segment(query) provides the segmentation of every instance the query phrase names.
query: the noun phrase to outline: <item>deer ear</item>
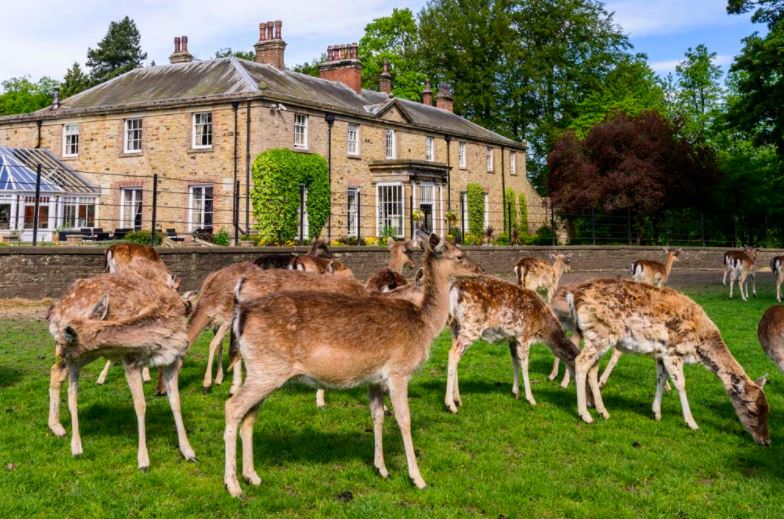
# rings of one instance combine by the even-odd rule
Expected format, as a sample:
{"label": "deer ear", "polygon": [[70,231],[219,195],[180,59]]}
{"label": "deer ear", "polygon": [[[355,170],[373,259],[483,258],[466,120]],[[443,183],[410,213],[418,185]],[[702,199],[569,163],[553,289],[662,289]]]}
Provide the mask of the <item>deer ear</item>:
{"label": "deer ear", "polygon": [[762,376],[755,380],[755,383],[761,388],[763,388],[767,382],[768,375],[766,372],[766,374]]}
{"label": "deer ear", "polygon": [[327,264],[326,269],[325,269],[327,273],[333,274],[334,273],[336,269],[334,261],[330,260]]}
{"label": "deer ear", "polygon": [[171,274],[170,273],[168,286],[171,288],[175,289],[179,287],[180,282],[176,274]]}
{"label": "deer ear", "polygon": [[417,271],[415,275],[415,282],[419,282],[420,281],[424,278],[424,270],[421,266]]}
{"label": "deer ear", "polygon": [[68,344],[75,344],[77,341],[78,337],[76,331],[71,326],[67,326],[64,331],[64,337],[65,339]]}
{"label": "deer ear", "polygon": [[429,237],[428,241],[430,248],[434,253],[439,254],[443,253],[445,246],[444,240],[434,233],[431,233]]}
{"label": "deer ear", "polygon": [[104,294],[95,305],[92,310],[90,316],[91,319],[100,320],[105,320],[107,316],[109,307],[109,294]]}

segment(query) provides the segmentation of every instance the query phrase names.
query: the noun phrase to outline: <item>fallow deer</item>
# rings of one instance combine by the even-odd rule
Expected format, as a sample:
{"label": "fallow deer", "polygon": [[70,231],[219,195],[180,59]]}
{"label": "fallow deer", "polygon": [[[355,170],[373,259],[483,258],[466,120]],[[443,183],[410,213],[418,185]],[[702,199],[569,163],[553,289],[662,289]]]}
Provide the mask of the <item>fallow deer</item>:
{"label": "fallow deer", "polygon": [[755,261],[760,248],[755,247],[745,246],[743,251],[729,251],[724,254],[724,261],[725,267],[723,283],[725,284],[726,277],[729,272],[730,276],[730,293],[729,297],[733,298],[733,286],[737,281],[743,302],[748,300],[748,294],[747,277],[751,276],[753,291],[753,295],[756,296]]}
{"label": "fallow deer", "polygon": [[[286,269],[294,259],[299,256],[291,253],[285,253],[283,254],[267,254],[259,256],[254,262],[258,266],[263,269]],[[315,240],[311,245],[310,249],[306,255],[313,257],[331,258],[332,255],[324,241],[320,240]]]}
{"label": "fallow deer", "polygon": [[530,257],[523,257],[518,260],[513,270],[519,286],[532,290],[538,293],[544,292],[543,296],[546,302],[550,302],[554,295],[561,277],[564,273],[569,272],[569,268],[571,261],[571,254],[566,255],[560,254],[551,254],[552,265],[541,259]]}
{"label": "fallow deer", "polygon": [[758,325],[758,339],[767,356],[784,372],[784,306],[777,305],[770,308],[765,312]]}
{"label": "fallow deer", "polygon": [[182,358],[188,348],[184,302],[173,289],[161,283],[154,283],[141,273],[153,263],[141,257],[132,260],[128,267],[120,273],[100,275],[74,282],[64,296],[50,308],[48,317],[49,329],[56,342],[56,355],[61,359],[51,368],[49,426],[55,435],[64,436],[65,430],[59,421],[60,389],[65,379],[69,377],[68,400],[72,426],[71,450],[74,457],[83,453],[79,430],[77,399],[80,368],[101,356],[123,362],[137,417],[139,442],[138,453],[138,467],[145,470],[150,464],[146,445],[145,404],[141,373],[143,367],[160,367],[177,429],[180,450],[186,459],[196,459],[182,420],[177,380]]}
{"label": "fallow deer", "polygon": [[369,291],[383,292],[396,288],[390,285],[401,286],[405,284],[405,279],[401,277],[404,267],[414,268],[414,265],[410,257],[413,251],[410,242],[406,240],[400,241],[390,240],[389,245],[390,256],[387,268],[380,269],[367,280],[366,285]]}
{"label": "fallow deer", "polygon": [[347,278],[353,278],[353,272],[337,259],[306,256],[297,256],[291,260],[287,268],[290,270],[294,270],[322,274],[331,274]]}
{"label": "fallow deer", "polygon": [[518,373],[521,369],[526,400],[532,405],[536,405],[530,386],[528,367],[528,355],[530,346],[536,342],[544,342],[556,356],[566,362],[569,372],[573,370],[575,358],[580,350],[566,337],[556,317],[540,296],[533,291],[490,277],[483,277],[458,279],[451,287],[449,300],[453,341],[449,354],[445,405],[451,412],[456,413],[458,405],[462,405],[458,383],[458,364],[466,350],[479,338],[492,342],[508,342],[512,354],[514,378],[512,393],[519,399]]}
{"label": "fallow deer", "polygon": [[664,264],[656,261],[640,259],[634,262],[630,268],[630,272],[634,281],[647,284],[658,287],[666,285],[673,266],[675,262],[679,261],[683,249],[677,249],[673,250],[664,248],[665,256]]}
{"label": "fallow deer", "polygon": [[776,296],[777,302],[782,302],[781,293],[781,286],[784,281],[784,256],[776,256],[771,259],[770,264],[771,270],[775,278],[776,288]]}
{"label": "fallow deer", "polygon": [[740,421],[758,444],[770,445],[767,421],[769,406],[762,387],[764,380],[753,381],[748,376],[727,347],[715,325],[700,306],[687,297],[669,288],[659,288],[624,280],[596,280],[581,285],[567,297],[576,325],[584,340],[584,347],[575,360],[575,377],[579,415],[587,424],[593,421],[586,404],[586,377],[591,388],[596,409],[605,419],[610,417],[600,395],[597,373],[598,362],[602,354],[614,346],[627,352],[644,354],[655,357],[657,369],[657,387],[652,409],[656,420],[661,419],[661,400],[667,375],[679,393],[684,420],[691,429],[698,428],[689,408],[683,371],[683,363],[701,363],[718,377],[727,392]]}
{"label": "fallow deer", "polygon": [[441,332],[448,315],[449,281],[452,276],[478,274],[482,269],[466,257],[462,251],[432,233],[425,239],[423,297],[420,307],[408,301],[380,296],[353,296],[322,292],[279,292],[249,301],[240,301],[233,322],[241,356],[247,370],[247,378],[237,393],[226,402],[226,426],[224,435],[226,458],[224,481],[230,494],[238,497],[242,492],[236,473],[236,439],[238,425],[242,443],[242,474],[250,484],[259,485],[261,481],[254,468],[252,429],[260,405],[267,396],[290,379],[296,378],[314,381],[321,385],[345,388],[367,385],[374,424],[375,451],[374,464],[383,478],[388,476],[382,450],[383,410],[383,386],[388,386],[396,419],[402,434],[409,475],[418,489],[426,486],[418,468],[411,435],[408,402],[408,384],[410,376],[428,357],[433,339]]}

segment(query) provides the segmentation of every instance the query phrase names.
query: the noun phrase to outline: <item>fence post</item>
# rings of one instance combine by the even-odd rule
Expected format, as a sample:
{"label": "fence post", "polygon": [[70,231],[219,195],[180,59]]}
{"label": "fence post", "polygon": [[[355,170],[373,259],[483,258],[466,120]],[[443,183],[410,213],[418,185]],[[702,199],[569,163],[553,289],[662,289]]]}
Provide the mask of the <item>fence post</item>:
{"label": "fence post", "polygon": [[631,208],[627,208],[627,240],[629,245],[632,245],[632,241],[631,222]]}
{"label": "fence post", "polygon": [[409,195],[409,222],[411,233],[411,234],[412,239],[415,235],[414,223],[413,216],[413,195]]}
{"label": "fence post", "polygon": [[41,164],[39,163],[36,170],[36,182],[35,195],[34,214],[33,237],[33,246],[37,245],[37,239],[39,224],[40,189],[41,179]]}
{"label": "fence post", "polygon": [[554,207],[552,203],[551,202],[550,206],[551,230],[552,228],[552,245],[555,246],[557,245],[557,232],[555,220],[554,215]]}
{"label": "fence post", "polygon": [[592,208],[591,211],[592,233],[592,241],[593,245],[596,245],[596,229],[595,212],[595,208]]}
{"label": "fence post", "polygon": [[300,225],[299,240],[299,244],[302,245],[304,244],[304,203],[305,183],[300,184],[300,207],[299,212],[300,210],[299,219]]}
{"label": "fence post", "polygon": [[240,196],[240,182],[238,179],[235,184],[234,219],[234,245],[237,246],[239,245],[239,232],[240,210],[239,206]]}
{"label": "fence post", "polygon": [[358,188],[356,192],[357,220],[356,224],[357,228],[356,230],[357,236],[357,245],[361,244],[360,243],[361,237],[361,190]]}
{"label": "fence post", "polygon": [[157,173],[153,173],[153,186],[152,207],[151,230],[151,241],[150,245],[153,246],[155,245],[155,241],[157,218],[157,197],[158,175]]}
{"label": "fence post", "polygon": [[[739,242],[738,241],[738,219],[737,215],[733,215],[733,221],[734,243],[733,247],[737,247]],[[704,231],[703,234],[704,236]]]}
{"label": "fence post", "polygon": [[705,213],[701,212],[701,225],[702,243],[702,247],[706,246],[705,229],[705,223],[704,214]]}
{"label": "fence post", "polygon": [[461,195],[460,199],[461,221],[461,243],[465,243],[465,223],[466,225],[465,218],[465,198]]}
{"label": "fence post", "polygon": [[666,235],[667,245],[669,248],[671,239],[670,228],[669,211],[665,211],[665,217]]}

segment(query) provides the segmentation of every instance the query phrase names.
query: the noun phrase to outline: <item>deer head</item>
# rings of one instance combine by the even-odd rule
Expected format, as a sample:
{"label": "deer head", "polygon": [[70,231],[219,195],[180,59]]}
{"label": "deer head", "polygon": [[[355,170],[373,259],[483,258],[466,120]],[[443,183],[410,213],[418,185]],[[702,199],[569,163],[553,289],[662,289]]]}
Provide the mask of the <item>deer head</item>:
{"label": "deer head", "polygon": [[328,248],[326,243],[321,240],[315,240],[312,244],[308,253],[309,256],[317,257],[330,258],[332,257],[332,255]]}
{"label": "deer head", "polygon": [[563,254],[556,254],[554,253],[549,255],[553,263],[553,267],[560,270],[561,273],[568,273],[570,269],[570,265],[572,258],[572,254],[570,253],[565,255]]}
{"label": "deer head", "polygon": [[766,382],[766,375],[752,382],[748,379],[733,378],[730,393],[732,404],[741,423],[750,434],[756,443],[763,446],[769,446],[771,442],[768,426],[769,407],[763,387]]}
{"label": "deer head", "polygon": [[456,246],[441,238],[433,232],[429,235],[417,230],[417,238],[421,246],[425,251],[425,259],[430,261],[432,266],[437,266],[438,270],[448,276],[468,276],[479,275],[483,273],[482,269],[478,264],[467,258],[464,252]]}
{"label": "deer head", "polygon": [[750,259],[755,260],[757,255],[759,251],[759,247],[753,247],[748,245],[744,245],[743,249],[746,254]]}
{"label": "deer head", "polygon": [[411,255],[413,251],[411,244],[408,240],[398,241],[391,239],[390,238],[388,247],[390,252],[389,268],[397,272],[402,272],[402,268],[414,268],[414,263],[412,262]]}
{"label": "deer head", "polygon": [[[73,322],[67,324],[60,330],[55,333],[56,347],[55,345],[56,355],[64,358],[68,358],[78,353],[80,344],[79,337],[77,330],[83,322]],[[93,321],[102,321],[106,320],[109,313],[109,295],[105,294],[96,302],[86,320]]]}

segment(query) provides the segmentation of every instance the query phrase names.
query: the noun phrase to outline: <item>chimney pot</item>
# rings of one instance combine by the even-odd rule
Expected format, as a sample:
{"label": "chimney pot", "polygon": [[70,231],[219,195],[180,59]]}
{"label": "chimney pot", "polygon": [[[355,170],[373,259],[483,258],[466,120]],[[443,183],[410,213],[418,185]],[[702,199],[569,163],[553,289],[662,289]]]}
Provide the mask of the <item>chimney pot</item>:
{"label": "chimney pot", "polygon": [[389,61],[385,59],[383,65],[383,70],[379,77],[379,91],[384,93],[391,94],[392,92],[392,82],[391,75],[389,72]]}
{"label": "chimney pot", "polygon": [[263,22],[259,24],[259,41],[265,41],[266,39],[266,23]]}
{"label": "chimney pot", "polygon": [[278,20],[274,22],[275,32],[275,39],[282,39],[282,20]]}
{"label": "chimney pot", "polygon": [[182,36],[174,37],[174,52],[170,55],[169,60],[171,64],[192,62],[193,57],[188,50],[188,37],[184,35]]}
{"label": "chimney pot", "polygon": [[174,40],[174,53],[179,53],[181,48],[181,41],[180,37],[175,37]]}
{"label": "chimney pot", "polygon": [[432,106],[432,99],[431,84],[428,78],[425,83],[425,89],[423,93],[422,103],[429,106]]}
{"label": "chimney pot", "polygon": [[181,38],[181,51],[187,53],[188,51],[188,37],[184,34]]}
{"label": "chimney pot", "polygon": [[259,63],[270,65],[282,70],[285,66],[284,58],[286,43],[282,39],[282,20],[270,21],[259,23],[259,41],[253,46],[256,52],[255,61]]}
{"label": "chimney pot", "polygon": [[267,27],[267,39],[270,40],[274,39],[274,23],[273,21],[269,21],[266,23]]}
{"label": "chimney pot", "polygon": [[50,109],[55,110],[59,109],[60,105],[60,89],[58,88],[54,88],[52,93],[53,95],[53,99],[52,104]]}

